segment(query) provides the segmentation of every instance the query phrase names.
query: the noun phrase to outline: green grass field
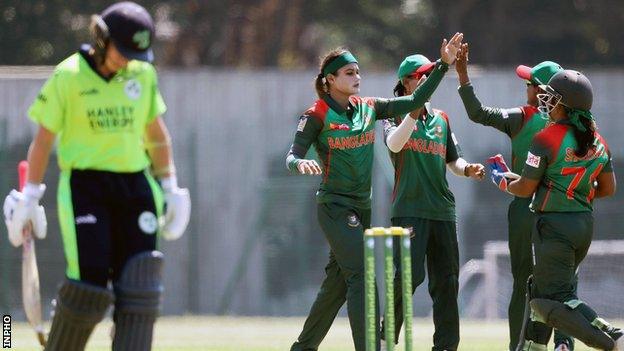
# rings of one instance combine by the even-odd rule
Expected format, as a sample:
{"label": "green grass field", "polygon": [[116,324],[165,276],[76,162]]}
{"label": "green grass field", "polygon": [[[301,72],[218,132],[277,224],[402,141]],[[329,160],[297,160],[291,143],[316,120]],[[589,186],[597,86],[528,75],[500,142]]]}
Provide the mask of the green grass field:
{"label": "green grass field", "polygon": [[[303,318],[192,317],[162,317],[157,324],[155,334],[154,350],[171,351],[287,351],[297,336],[303,324]],[[502,351],[506,349],[507,337],[507,327],[505,321],[490,323],[479,321],[462,321],[460,351]],[[338,351],[353,350],[348,322],[345,318],[338,318],[320,348],[323,351]],[[12,333],[13,350],[41,350],[37,345],[34,335],[25,323],[14,323]],[[429,319],[416,319],[414,325],[415,351],[431,350],[432,323]],[[88,345],[87,350],[98,351],[110,350],[110,335],[111,321],[107,320],[98,326]],[[591,349],[579,344],[576,351],[586,351]]]}

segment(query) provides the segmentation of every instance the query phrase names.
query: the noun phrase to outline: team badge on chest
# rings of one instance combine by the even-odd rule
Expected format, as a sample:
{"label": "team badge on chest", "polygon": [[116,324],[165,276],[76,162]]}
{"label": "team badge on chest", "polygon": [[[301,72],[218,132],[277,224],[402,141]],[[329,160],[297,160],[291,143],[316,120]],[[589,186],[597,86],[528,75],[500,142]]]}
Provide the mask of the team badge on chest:
{"label": "team badge on chest", "polygon": [[434,132],[434,133],[437,138],[441,138],[443,137],[442,126],[439,126],[439,125],[435,127]]}
{"label": "team badge on chest", "polygon": [[131,99],[133,100],[137,100],[141,95],[142,88],[140,83],[136,80],[135,79],[131,79],[126,82],[124,89],[125,94]]}

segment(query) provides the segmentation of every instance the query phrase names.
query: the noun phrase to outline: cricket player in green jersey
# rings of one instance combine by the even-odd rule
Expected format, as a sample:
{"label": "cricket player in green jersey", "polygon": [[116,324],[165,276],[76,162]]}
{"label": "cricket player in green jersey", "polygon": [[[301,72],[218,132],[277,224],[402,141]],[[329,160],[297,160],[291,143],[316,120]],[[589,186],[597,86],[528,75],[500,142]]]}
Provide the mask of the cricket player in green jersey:
{"label": "cricket player in green jersey", "polygon": [[[562,70],[560,65],[551,61],[544,61],[532,67],[522,65],[517,68],[516,72],[518,76],[526,81],[527,104],[521,107],[509,108],[484,107],[476,96],[468,75],[467,68],[469,49],[468,44],[464,43],[457,58],[456,67],[460,86],[458,90],[469,118],[473,121],[486,126],[491,126],[508,135],[511,140],[512,172],[520,174],[522,170],[531,141],[535,134],[544,129],[549,122],[548,116],[539,112],[537,108],[538,102],[537,95],[540,91],[539,84],[545,84],[556,73]],[[508,310],[509,333],[510,337],[509,350],[515,350],[518,343],[523,323],[527,279],[532,273],[533,265],[532,260],[531,237],[534,214],[529,210],[530,199],[515,196],[509,205],[508,212],[508,240],[513,281],[512,295],[509,303]],[[574,347],[573,339],[566,335],[555,331],[555,351],[571,351]]]}
{"label": "cricket player in green jersey", "polygon": [[593,234],[593,199],[613,195],[615,191],[615,177],[611,162],[611,155],[606,142],[596,130],[595,119],[590,111],[593,100],[593,89],[588,79],[579,72],[571,70],[558,71],[546,84],[539,86],[545,92],[538,94],[540,111],[548,114],[554,123],[535,135],[530,146],[521,176],[513,181],[504,175],[506,167],[501,157],[490,163],[492,167],[492,179],[500,188],[520,197],[532,197],[531,208],[536,214],[533,235],[534,265],[530,304],[532,311],[531,317],[540,327],[527,334],[527,340],[524,345],[524,350],[545,350],[553,328],[558,329],[580,340],[591,347],[602,350],[623,350],[624,338],[621,330],[613,327],[603,319],[598,317],[596,312],[577,296],[575,289],[575,274],[590,246]]}
{"label": "cricket player in green jersey", "polygon": [[[481,180],[484,176],[484,166],[477,163],[469,163],[462,158],[462,153],[456,138],[451,129],[448,117],[444,111],[434,109],[428,101],[423,108],[405,115],[384,120],[385,139],[395,170],[395,179],[391,219],[393,226],[411,228],[412,292],[425,280],[425,259],[429,281],[429,292],[433,301],[433,317],[435,328],[432,350],[457,350],[459,342],[459,315],[457,302],[458,290],[459,259],[454,196],[449,187],[446,177],[446,168],[456,175]],[[394,90],[396,96],[410,95],[431,72],[434,66],[425,56],[417,54],[406,57],[398,69],[398,82]],[[403,318],[400,260],[399,254],[395,251],[394,264],[396,269],[394,282],[395,340],[397,344]],[[397,252],[400,247],[397,243],[394,247]]]}
{"label": "cricket player in green jersey", "polygon": [[[359,68],[356,58],[348,51],[339,48],[325,56],[320,65],[320,72],[314,83],[319,99],[300,118],[295,138],[287,157],[287,167],[292,171],[302,174],[321,175],[322,179],[317,195],[319,223],[330,245],[329,262],[325,268],[326,276],[297,341],[292,345],[291,350],[317,350],[339,310],[346,300],[354,344],[357,351],[365,351],[364,278],[363,231],[370,227],[371,181],[376,120],[404,114],[419,108],[429,99],[453,61],[462,41],[463,34],[457,32],[448,42],[444,39],[441,49],[441,59],[437,61],[429,78],[412,95],[391,99],[359,97],[360,79]],[[321,161],[321,167],[316,161],[305,159],[307,151],[313,143]]]}
{"label": "cricket player in green jersey", "polygon": [[[158,252],[158,236],[174,240],[182,235],[189,220],[190,202],[188,190],[178,188],[168,132],[161,115],[167,110],[158,87],[156,71],[150,63],[153,59],[151,44],[155,32],[152,18],[144,8],[134,2],[122,2],[111,5],[100,14],[92,17],[91,29],[93,44],[83,46],[57,66],[28,111],[29,117],[39,126],[28,153],[29,171],[23,192],[13,190],[5,200],[4,212],[11,242],[16,246],[21,245],[21,230],[31,221],[36,237],[45,237],[45,213],[39,203],[47,187],[42,183],[52,147],[58,138],[58,161],[61,172],[58,193],[59,218],[67,264],[66,278],[60,289],[46,349],[50,351],[83,350],[94,327],[104,316],[110,304],[114,303],[114,321],[113,350],[144,351],[151,349],[153,326],[159,312],[162,290],[162,253]],[[106,287],[112,282],[113,292]],[[159,186],[154,177],[161,179]]]}

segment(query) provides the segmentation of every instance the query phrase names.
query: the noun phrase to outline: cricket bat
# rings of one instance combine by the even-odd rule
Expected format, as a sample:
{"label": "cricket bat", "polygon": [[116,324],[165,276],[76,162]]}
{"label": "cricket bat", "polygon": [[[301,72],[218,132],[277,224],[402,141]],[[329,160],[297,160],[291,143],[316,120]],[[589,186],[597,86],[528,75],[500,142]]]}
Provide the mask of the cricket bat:
{"label": "cricket bat", "polygon": [[[43,324],[40,291],[39,277],[36,259],[35,246],[35,242],[32,232],[32,223],[29,222],[24,228],[22,233],[23,237],[22,252],[22,298],[25,313],[28,321],[33,328],[41,345],[45,347],[46,341],[45,332]],[[19,186],[21,192],[27,180],[28,166],[28,161],[21,161],[18,166]]]}

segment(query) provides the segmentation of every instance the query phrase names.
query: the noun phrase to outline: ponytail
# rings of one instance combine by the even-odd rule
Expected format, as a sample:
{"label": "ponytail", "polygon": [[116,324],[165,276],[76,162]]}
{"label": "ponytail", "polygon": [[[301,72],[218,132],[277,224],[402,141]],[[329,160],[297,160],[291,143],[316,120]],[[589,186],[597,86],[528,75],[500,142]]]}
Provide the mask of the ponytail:
{"label": "ponytail", "polygon": [[397,97],[403,96],[406,95],[406,89],[401,80],[399,80],[395,86],[393,90],[394,96]]}
{"label": "ponytail", "polygon": [[595,136],[595,131],[594,122],[590,120],[586,119],[580,119],[581,124],[585,127],[585,131],[581,131],[581,130],[575,127],[574,130],[574,136],[577,142],[577,147],[574,154],[578,157],[582,157],[586,155],[590,148],[594,144]]}
{"label": "ponytail", "polygon": [[318,97],[321,98],[327,93],[329,87],[322,73],[321,73],[316,76],[316,77],[314,81],[314,84],[316,92]]}
{"label": "ponytail", "polygon": [[571,108],[564,106],[568,118],[566,123],[570,125],[574,128],[574,136],[577,143],[577,147],[574,154],[578,157],[582,157],[585,156],[594,143],[596,127],[593,116],[590,111]]}

